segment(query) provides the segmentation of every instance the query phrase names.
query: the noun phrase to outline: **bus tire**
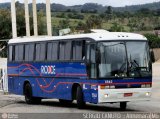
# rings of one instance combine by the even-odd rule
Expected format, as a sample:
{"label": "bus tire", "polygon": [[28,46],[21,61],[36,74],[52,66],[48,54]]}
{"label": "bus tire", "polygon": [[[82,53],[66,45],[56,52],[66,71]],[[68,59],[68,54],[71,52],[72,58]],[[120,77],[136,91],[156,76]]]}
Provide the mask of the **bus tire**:
{"label": "bus tire", "polygon": [[79,85],[77,88],[76,97],[77,103],[77,107],[80,109],[84,108],[85,104],[83,97],[83,93],[81,87]]}
{"label": "bus tire", "polygon": [[73,100],[69,100],[59,99],[59,102],[63,105],[64,105],[68,106],[72,104]]}
{"label": "bus tire", "polygon": [[25,86],[24,91],[25,100],[27,104],[37,104],[41,103],[41,98],[35,97],[33,97],[32,92],[32,88],[30,84],[28,82]]}
{"label": "bus tire", "polygon": [[127,102],[120,102],[120,109],[121,111],[125,111],[127,106]]}

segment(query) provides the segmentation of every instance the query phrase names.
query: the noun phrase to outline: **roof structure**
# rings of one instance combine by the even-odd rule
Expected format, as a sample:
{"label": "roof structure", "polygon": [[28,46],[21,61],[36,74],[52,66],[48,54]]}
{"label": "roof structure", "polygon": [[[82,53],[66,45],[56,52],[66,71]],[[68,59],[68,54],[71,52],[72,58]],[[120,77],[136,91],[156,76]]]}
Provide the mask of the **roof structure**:
{"label": "roof structure", "polygon": [[107,40],[109,41],[114,40],[112,41],[119,40],[148,40],[145,37],[139,34],[132,33],[120,32],[110,32],[106,31],[106,33],[103,29],[103,32],[98,31],[98,32],[91,33],[85,34],[68,35],[62,36],[39,36],[37,37],[33,36],[29,37],[21,37],[9,40],[9,44],[12,43],[18,43],[33,42],[46,41],[63,40],[76,39],[85,38],[89,38],[94,40],[95,41],[107,41]]}

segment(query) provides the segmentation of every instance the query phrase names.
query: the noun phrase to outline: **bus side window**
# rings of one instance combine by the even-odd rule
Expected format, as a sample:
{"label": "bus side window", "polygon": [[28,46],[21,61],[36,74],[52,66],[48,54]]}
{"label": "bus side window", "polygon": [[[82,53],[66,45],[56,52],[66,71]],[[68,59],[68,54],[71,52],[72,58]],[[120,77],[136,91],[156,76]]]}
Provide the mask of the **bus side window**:
{"label": "bus side window", "polygon": [[47,60],[50,61],[58,60],[58,42],[50,42],[49,44],[48,42],[47,49]]}
{"label": "bus side window", "polygon": [[92,78],[96,78],[97,76],[97,72],[96,68],[97,70],[96,65],[97,65],[96,62],[96,49],[95,44],[91,44],[90,47],[90,59],[91,65],[90,69],[91,67],[90,72],[90,77]]}
{"label": "bus side window", "polygon": [[52,55],[52,60],[58,60],[58,47],[59,43],[57,42],[56,42],[52,44],[52,53],[51,51]]}
{"label": "bus side window", "polygon": [[51,49],[53,49],[52,44],[54,43],[48,43],[47,46],[47,60],[50,61],[52,60],[52,55],[53,53],[51,52],[55,52]]}
{"label": "bus side window", "polygon": [[16,45],[15,48],[15,61],[23,61],[24,57],[24,45]]}
{"label": "bus side window", "polygon": [[95,49],[96,51],[95,44],[91,44],[90,49],[90,53],[91,51],[90,55],[91,63],[96,63],[96,54]]}
{"label": "bus side window", "polygon": [[9,46],[9,61],[13,61],[14,59],[13,58],[14,46]]}
{"label": "bus side window", "polygon": [[82,41],[73,41],[73,45],[72,43],[73,49],[73,60],[82,60]]}
{"label": "bus side window", "polygon": [[38,43],[40,44],[36,44],[36,56],[35,60],[38,61],[44,61],[46,57],[46,52],[45,43]]}
{"label": "bus side window", "polygon": [[40,61],[40,54],[41,56],[40,51],[40,44],[36,44],[36,55],[35,59],[36,61]]}
{"label": "bus side window", "polygon": [[97,72],[96,68],[97,70],[96,66],[97,68],[96,59],[96,45],[94,44],[87,44],[86,49],[86,56],[87,66],[87,70],[90,76],[90,78],[96,78],[97,76]]}
{"label": "bus side window", "polygon": [[59,55],[59,59],[62,60],[70,60],[71,58],[71,43],[73,42],[69,41],[63,41],[61,42],[60,43],[60,47],[59,52],[60,50]]}
{"label": "bus side window", "polygon": [[15,48],[15,61],[18,61],[18,56],[19,52],[18,45],[16,45]]}
{"label": "bus side window", "polygon": [[61,43],[60,41],[59,50],[59,60],[65,60],[65,44],[66,44],[63,40]]}
{"label": "bus side window", "polygon": [[64,53],[65,57],[65,60],[70,60],[71,58],[71,50],[72,48],[71,47],[72,43],[71,45],[72,42],[71,41],[67,41],[65,45],[65,55]]}
{"label": "bus side window", "polygon": [[34,59],[34,44],[26,44],[25,47],[25,61],[33,61]]}
{"label": "bus side window", "polygon": [[40,60],[43,61],[46,59],[46,44],[45,43],[41,43],[40,50]]}

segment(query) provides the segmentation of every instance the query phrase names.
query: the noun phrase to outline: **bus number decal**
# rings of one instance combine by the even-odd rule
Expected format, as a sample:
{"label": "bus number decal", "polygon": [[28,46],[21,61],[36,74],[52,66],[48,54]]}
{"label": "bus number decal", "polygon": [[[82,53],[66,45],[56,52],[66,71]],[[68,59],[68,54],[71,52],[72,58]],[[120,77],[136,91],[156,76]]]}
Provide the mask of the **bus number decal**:
{"label": "bus number decal", "polygon": [[105,83],[113,83],[113,81],[111,80],[106,80]]}

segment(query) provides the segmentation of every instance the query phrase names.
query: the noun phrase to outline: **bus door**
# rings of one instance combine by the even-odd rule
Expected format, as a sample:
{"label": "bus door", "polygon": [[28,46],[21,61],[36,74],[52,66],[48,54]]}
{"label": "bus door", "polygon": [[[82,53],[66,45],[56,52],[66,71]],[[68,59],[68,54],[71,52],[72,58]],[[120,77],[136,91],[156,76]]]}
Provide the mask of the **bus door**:
{"label": "bus door", "polygon": [[96,44],[94,43],[90,43],[86,44],[86,59],[87,71],[89,78],[90,86],[90,90],[89,95],[90,93],[90,99],[93,104],[95,102],[96,104],[98,97],[98,90],[97,92],[98,86],[94,84],[96,84],[98,80],[96,79],[97,77],[97,70],[96,55]]}

